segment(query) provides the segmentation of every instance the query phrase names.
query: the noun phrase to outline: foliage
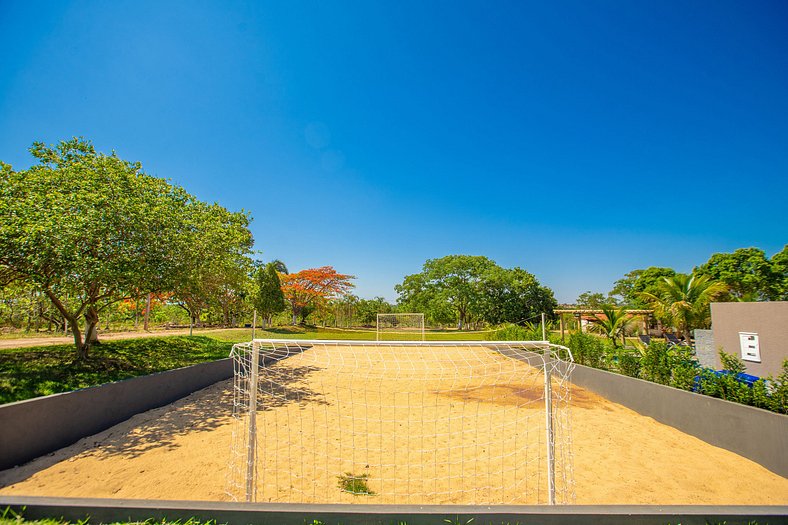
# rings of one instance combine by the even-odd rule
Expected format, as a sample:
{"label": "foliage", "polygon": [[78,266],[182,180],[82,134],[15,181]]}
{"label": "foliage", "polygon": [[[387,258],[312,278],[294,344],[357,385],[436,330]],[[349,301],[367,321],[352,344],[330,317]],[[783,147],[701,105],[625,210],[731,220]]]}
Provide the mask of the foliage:
{"label": "foliage", "polygon": [[92,386],[104,383],[172,369],[227,357],[233,344],[204,336],[171,336],[164,338],[144,338],[119,341],[108,341],[94,348],[93,357],[88,360],[75,359],[68,345],[49,346],[0,351],[0,404]]}
{"label": "foliage", "polygon": [[683,333],[686,341],[691,341],[692,329],[707,326],[710,321],[709,305],[712,300],[726,292],[727,286],[720,282],[714,281],[704,275],[695,275],[677,274],[672,277],[665,277],[656,288],[656,293],[646,292],[641,294],[642,298],[650,304],[655,310],[655,314],[667,324],[674,327]]}
{"label": "foliage", "polygon": [[348,292],[353,286],[350,280],[356,278],[352,275],[338,274],[332,266],[306,269],[296,273],[279,275],[285,300],[290,304],[292,314],[292,324],[296,324],[299,316],[318,306],[323,305],[330,299]]}
{"label": "foliage", "polygon": [[609,295],[621,297],[623,304],[631,308],[639,309],[648,308],[648,302],[643,300],[642,294],[646,293],[653,294],[657,294],[659,285],[667,277],[673,277],[676,273],[674,269],[661,267],[650,267],[646,269],[640,269],[634,270],[626,274],[625,277],[615,282],[614,286]]}
{"label": "foliage", "polygon": [[[194,248],[201,243],[222,242],[223,237],[206,235],[206,229],[226,227],[227,221],[214,221],[219,214],[228,212],[217,205],[205,206],[178,187],[144,173],[140,164],[122,160],[114,153],[107,155],[97,152],[90,142],[76,138],[51,147],[36,142],[29,150],[39,163],[26,170],[16,171],[4,164],[0,173],[0,276],[4,281],[19,280],[46,295],[71,328],[79,358],[86,358],[95,339],[100,312],[117,301],[153,293],[180,289],[183,280],[193,275],[194,264],[212,259],[213,251]],[[249,218],[239,213],[231,219],[245,228]],[[251,236],[246,228],[244,234],[251,246]],[[84,338],[80,323],[82,317],[85,323]],[[208,208],[214,213],[203,213]]]}
{"label": "foliage", "polygon": [[775,300],[785,301],[788,300],[788,244],[786,244],[782,250],[771,257],[772,270],[774,277]]}
{"label": "foliage", "polygon": [[485,256],[450,255],[437,259],[430,259],[425,262],[421,273],[405,277],[402,284],[395,287],[400,297],[399,304],[405,309],[424,313],[431,317],[447,319],[447,310],[443,305],[449,306],[452,319],[457,321],[459,330],[480,316],[481,304],[483,298],[481,284],[487,272],[497,265]]}
{"label": "foliage", "polygon": [[625,334],[626,330],[633,320],[624,307],[617,308],[609,305],[601,306],[602,314],[594,314],[594,329],[602,334],[610,340],[615,348],[618,346],[617,339]]}
{"label": "foliage", "polygon": [[426,260],[421,273],[406,276],[401,284],[394,287],[399,295],[399,311],[421,312],[433,323],[445,323],[456,322],[459,329],[480,323],[498,324],[508,322],[520,324],[534,319],[544,312],[551,318],[556,304],[552,291],[540,285],[534,276],[521,268],[504,269],[484,256],[450,255],[439,259]]}
{"label": "foliage", "polygon": [[725,283],[728,288],[728,292],[733,299],[752,298],[756,300],[773,300],[779,297],[779,289],[778,276],[774,270],[772,262],[767,259],[764,251],[757,248],[739,248],[732,253],[714,253],[708,261],[695,269],[694,274],[699,275],[704,275],[713,280]]}
{"label": "foliage", "polygon": [[382,313],[393,313],[396,308],[381,297],[376,297],[372,299],[359,299],[356,305],[355,319],[362,325],[367,326],[375,326],[377,319],[377,314]]}
{"label": "foliage", "polygon": [[253,303],[258,312],[262,315],[266,322],[270,325],[272,316],[277,313],[284,311],[286,308],[285,298],[282,289],[277,267],[276,263],[272,262],[256,269],[255,276],[256,288],[254,294]]}
{"label": "foliage", "polygon": [[576,300],[575,303],[578,308],[589,309],[599,309],[603,306],[611,305],[615,305],[617,301],[611,294],[607,298],[600,292],[592,293],[591,291],[587,291],[580,294]]}
{"label": "foliage", "polygon": [[700,367],[691,348],[679,345],[669,345],[664,341],[653,339],[647,347],[634,342],[635,347],[615,348],[604,340],[591,334],[571,333],[566,344],[571,350],[578,364],[614,371],[626,375],[681,389],[758,407],[788,415],[788,360],[784,360],[782,373],[776,378],[770,377],[758,380],[750,387],[735,376],[743,370],[744,364],[736,356],[720,353],[724,370],[720,372]]}
{"label": "foliage", "polygon": [[657,383],[687,390],[692,390],[695,376],[698,374],[699,366],[690,347],[675,345],[668,345],[665,341],[652,340],[642,353],[640,364],[639,377]]}
{"label": "foliage", "polygon": [[[490,339],[498,341],[541,341],[543,337],[541,324],[527,323],[524,325],[519,325],[511,323],[507,323],[497,327],[491,335]],[[549,330],[549,323],[545,330]]]}
{"label": "foliage", "polygon": [[342,491],[350,493],[354,495],[374,495],[375,493],[369,487],[366,480],[369,478],[369,474],[355,475],[349,472],[345,474],[338,476],[339,481],[338,485]]}
{"label": "foliage", "polygon": [[218,205],[195,202],[185,210],[187,225],[190,234],[176,255],[186,260],[178,266],[184,270],[178,276],[174,289],[174,296],[180,306],[187,311],[192,322],[198,321],[205,310],[212,307],[218,308],[221,312],[224,326],[231,326],[236,313],[244,308],[244,299],[251,294],[252,283],[250,276],[252,272],[252,262],[249,256],[253,242],[249,227],[250,219],[247,213],[231,212]]}
{"label": "foliage", "polygon": [[580,332],[574,332],[570,334],[567,345],[571,350],[575,360],[579,364],[601,369],[607,369],[608,355],[607,346],[601,338],[592,335]]}
{"label": "foliage", "polygon": [[535,276],[518,267],[507,269],[495,265],[486,272],[481,283],[481,299],[479,313],[482,320],[491,324],[510,322],[521,324],[531,322],[540,317],[541,313],[545,313],[548,320],[554,317],[553,311],[557,304],[552,291],[548,288],[540,285]]}

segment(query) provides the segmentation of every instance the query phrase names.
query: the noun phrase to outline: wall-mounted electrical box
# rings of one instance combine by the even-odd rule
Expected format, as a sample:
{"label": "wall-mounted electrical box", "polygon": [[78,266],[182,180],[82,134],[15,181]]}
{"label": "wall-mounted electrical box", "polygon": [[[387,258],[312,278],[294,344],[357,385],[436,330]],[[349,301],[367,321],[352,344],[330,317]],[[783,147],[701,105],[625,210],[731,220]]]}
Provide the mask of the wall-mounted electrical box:
{"label": "wall-mounted electrical box", "polygon": [[757,333],[739,332],[740,345],[741,351],[741,359],[745,361],[761,362],[759,343],[759,337]]}

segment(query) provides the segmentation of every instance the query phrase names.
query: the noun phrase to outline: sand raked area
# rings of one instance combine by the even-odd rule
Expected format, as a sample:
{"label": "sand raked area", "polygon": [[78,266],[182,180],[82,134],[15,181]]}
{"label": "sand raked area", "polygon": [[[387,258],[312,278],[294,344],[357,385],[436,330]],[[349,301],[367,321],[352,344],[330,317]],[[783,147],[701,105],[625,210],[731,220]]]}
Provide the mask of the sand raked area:
{"label": "sand raked area", "polygon": [[[257,502],[462,504],[545,503],[543,383],[538,369],[484,348],[377,350],[358,353],[358,349],[316,346],[269,366],[261,376],[257,422],[258,446]],[[0,472],[0,495],[227,501],[243,495],[246,424],[233,418],[233,381],[223,381],[169,405],[137,415],[125,422],[23,466]],[[559,499],[581,504],[631,504],[788,505],[788,480],[743,457],[704,442],[580,388],[554,380],[553,387],[557,409],[557,482]],[[341,477],[350,475],[363,479],[368,495],[351,495],[341,489]],[[563,408],[569,393],[569,411]]]}

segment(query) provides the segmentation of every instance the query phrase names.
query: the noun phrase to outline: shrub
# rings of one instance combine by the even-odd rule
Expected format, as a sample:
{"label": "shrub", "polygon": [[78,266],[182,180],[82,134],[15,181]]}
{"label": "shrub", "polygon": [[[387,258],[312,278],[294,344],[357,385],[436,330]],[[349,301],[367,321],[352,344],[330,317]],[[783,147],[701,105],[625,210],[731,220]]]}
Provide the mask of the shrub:
{"label": "shrub", "polygon": [[592,335],[577,332],[570,335],[567,345],[570,348],[577,363],[595,368],[606,369],[608,368],[607,364],[606,345],[601,339]]}

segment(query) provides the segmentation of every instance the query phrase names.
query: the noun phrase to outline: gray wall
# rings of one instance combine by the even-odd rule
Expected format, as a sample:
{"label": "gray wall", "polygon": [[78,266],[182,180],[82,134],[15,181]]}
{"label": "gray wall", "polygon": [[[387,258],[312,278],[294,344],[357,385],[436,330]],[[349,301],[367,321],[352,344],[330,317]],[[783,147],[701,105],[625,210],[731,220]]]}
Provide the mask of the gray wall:
{"label": "gray wall", "polygon": [[709,443],[726,449],[752,460],[782,476],[788,478],[788,416],[711,397],[681,390],[593,368],[577,365],[572,374],[572,383],[597,393],[606,398]]}
{"label": "gray wall", "polygon": [[[775,301],[773,302],[745,302],[711,303],[712,328],[714,332],[714,344],[728,353],[741,357],[739,337],[739,332],[752,332],[759,334],[760,344],[761,363],[745,361],[747,373],[761,377],[771,375],[775,377],[781,373],[783,360],[788,358],[788,301]],[[717,369],[720,361],[717,357]]]}
{"label": "gray wall", "polygon": [[52,395],[8,404],[0,405],[0,469],[10,468],[74,443],[80,439],[104,430],[141,412],[165,405],[219,381],[233,377],[233,366],[231,358],[201,364],[71,392]]}
{"label": "gray wall", "polygon": [[717,351],[714,343],[713,330],[695,329],[694,334],[696,358],[701,365],[708,368],[719,369],[719,360],[717,356]]}
{"label": "gray wall", "polygon": [[62,517],[72,522],[90,517],[90,524],[132,521],[141,522],[148,520],[159,522],[163,519],[186,521],[192,518],[205,522],[213,520],[220,524],[237,525],[255,524],[264,525],[301,525],[317,520],[330,525],[387,525],[404,521],[409,525],[441,525],[445,522],[467,524],[471,518],[473,523],[497,525],[504,524],[575,525],[662,525],[674,523],[706,525],[710,523],[743,524],[757,523],[775,525],[788,523],[788,506],[583,506],[516,506],[512,505],[492,506],[473,506],[443,505],[439,506],[346,504],[341,505],[228,503],[216,502],[16,497],[0,495],[0,508],[10,507],[28,519]]}

